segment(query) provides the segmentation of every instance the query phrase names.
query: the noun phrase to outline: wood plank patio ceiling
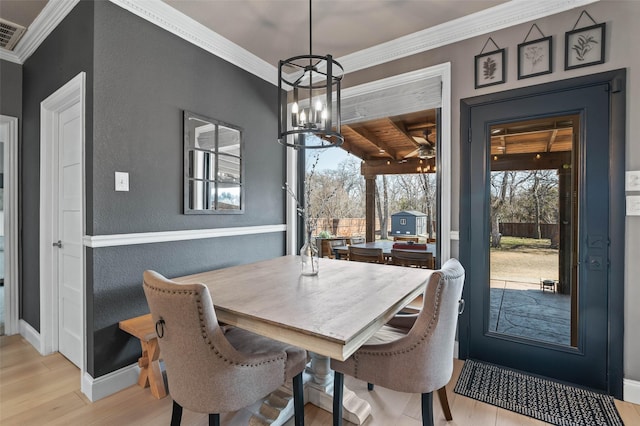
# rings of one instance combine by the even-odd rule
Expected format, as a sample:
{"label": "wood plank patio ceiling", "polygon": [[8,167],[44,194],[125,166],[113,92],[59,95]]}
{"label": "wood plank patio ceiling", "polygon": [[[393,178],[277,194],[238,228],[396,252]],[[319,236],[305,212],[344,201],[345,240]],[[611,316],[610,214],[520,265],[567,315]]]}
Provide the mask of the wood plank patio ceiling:
{"label": "wood plank patio ceiling", "polygon": [[[345,141],[341,148],[362,159],[363,163],[361,169],[363,175],[370,176],[381,174],[408,174],[434,172],[436,163],[432,156],[420,158],[418,148],[422,145],[435,147],[437,133],[436,110],[429,110],[355,123],[343,124],[342,131]],[[550,160],[544,168],[555,168],[557,164],[566,162],[573,145],[574,126],[578,123],[578,116],[564,116],[524,121],[493,126],[491,130],[491,154],[493,164],[497,161],[504,164],[496,168],[509,167],[540,167],[528,160],[530,154],[544,154]],[[517,159],[517,165],[512,162]]]}

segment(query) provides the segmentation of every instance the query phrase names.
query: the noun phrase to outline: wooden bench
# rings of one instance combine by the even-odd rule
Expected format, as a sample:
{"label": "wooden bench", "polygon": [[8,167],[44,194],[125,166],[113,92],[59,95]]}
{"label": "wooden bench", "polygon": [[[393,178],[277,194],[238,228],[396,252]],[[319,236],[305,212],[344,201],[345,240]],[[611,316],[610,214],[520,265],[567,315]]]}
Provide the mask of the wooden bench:
{"label": "wooden bench", "polygon": [[141,369],[137,384],[144,388],[149,386],[153,396],[159,399],[165,397],[167,393],[160,364],[160,350],[158,344],[158,340],[151,314],[148,314],[126,320],[119,321],[119,328],[139,339],[141,344],[142,352],[142,356],[138,359],[138,364]]}

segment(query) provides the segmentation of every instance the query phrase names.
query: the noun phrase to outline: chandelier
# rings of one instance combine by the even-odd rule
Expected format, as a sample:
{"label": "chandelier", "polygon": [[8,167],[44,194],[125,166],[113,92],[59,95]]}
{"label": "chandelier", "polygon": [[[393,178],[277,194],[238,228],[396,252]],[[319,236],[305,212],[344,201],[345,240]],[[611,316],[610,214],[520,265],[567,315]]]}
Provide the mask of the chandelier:
{"label": "chandelier", "polygon": [[[340,132],[341,120],[340,83],[344,73],[342,66],[329,55],[321,56],[312,54],[312,13],[311,0],[309,0],[309,54],[292,57],[288,59],[279,61],[278,76],[278,142],[283,145],[299,149],[312,149],[342,146],[344,139]],[[292,98],[291,110],[288,112],[288,97],[286,93],[291,90]]]}

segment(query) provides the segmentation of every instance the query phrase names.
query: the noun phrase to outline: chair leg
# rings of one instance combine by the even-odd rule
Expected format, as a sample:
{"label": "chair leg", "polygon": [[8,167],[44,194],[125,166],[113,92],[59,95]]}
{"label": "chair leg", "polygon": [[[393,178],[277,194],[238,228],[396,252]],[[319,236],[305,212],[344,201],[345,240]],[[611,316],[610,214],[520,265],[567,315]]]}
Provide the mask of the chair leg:
{"label": "chair leg", "polygon": [[219,413],[213,413],[209,414],[209,426],[220,426],[220,417]]}
{"label": "chair leg", "polygon": [[422,393],[421,403],[422,409],[422,422],[423,426],[434,426],[433,415],[433,396],[432,391],[428,393]]}
{"label": "chair leg", "polygon": [[304,406],[303,383],[302,372],[293,378],[293,388],[294,410],[295,426],[304,426]]}
{"label": "chair leg", "polygon": [[368,391],[373,391],[374,387],[374,384],[370,383],[367,383],[367,387]]}
{"label": "chair leg", "polygon": [[182,412],[182,408],[174,399],[173,403],[172,412],[171,422],[170,425],[173,426],[180,426],[181,422]]}
{"label": "chair leg", "polygon": [[437,391],[440,402],[445,418],[448,422],[452,420],[452,415],[449,404],[446,389],[444,386]]}
{"label": "chair leg", "polygon": [[335,371],[334,376],[334,384],[333,407],[333,426],[342,426],[342,408],[344,377],[343,373]]}

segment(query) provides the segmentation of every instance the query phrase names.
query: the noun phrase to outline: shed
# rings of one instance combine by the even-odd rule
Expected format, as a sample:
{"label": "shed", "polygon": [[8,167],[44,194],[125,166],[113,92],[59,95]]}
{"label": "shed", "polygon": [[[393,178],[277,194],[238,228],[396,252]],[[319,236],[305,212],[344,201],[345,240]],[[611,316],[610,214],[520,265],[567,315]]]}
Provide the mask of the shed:
{"label": "shed", "polygon": [[417,211],[408,210],[395,213],[391,215],[391,235],[425,235],[427,231],[427,214]]}

